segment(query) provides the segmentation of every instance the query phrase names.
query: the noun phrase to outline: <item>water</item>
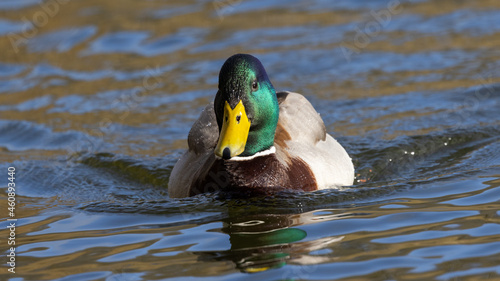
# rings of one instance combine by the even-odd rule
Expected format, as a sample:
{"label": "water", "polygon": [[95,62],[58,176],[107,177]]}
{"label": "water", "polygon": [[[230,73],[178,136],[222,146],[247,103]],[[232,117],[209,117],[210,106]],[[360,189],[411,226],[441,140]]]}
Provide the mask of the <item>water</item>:
{"label": "water", "polygon": [[[378,1],[116,1],[0,1],[0,176],[0,201],[2,265],[0,280],[445,280],[500,279],[500,71],[500,1]],[[237,52],[251,53],[261,59],[276,89],[303,92],[323,117],[328,131],[344,145],[356,164],[356,185],[342,189],[245,199],[210,194],[184,199],[169,200],[166,190],[171,169],[186,147],[186,138],[191,125],[216,92],[218,71],[226,58]],[[16,168],[16,274],[8,273],[7,206],[8,167]]]}

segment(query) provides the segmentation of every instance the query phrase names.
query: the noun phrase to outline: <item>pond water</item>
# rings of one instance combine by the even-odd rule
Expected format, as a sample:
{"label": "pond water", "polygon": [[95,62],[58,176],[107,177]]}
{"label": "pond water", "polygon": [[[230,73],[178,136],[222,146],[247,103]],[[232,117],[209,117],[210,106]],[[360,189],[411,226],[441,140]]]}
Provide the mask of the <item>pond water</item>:
{"label": "pond water", "polygon": [[[433,0],[293,1],[229,0],[213,1],[49,0],[0,1],[0,201],[1,280],[441,280],[500,279],[500,2],[496,0],[472,1]],[[167,193],[170,170],[186,148],[187,133],[200,112],[216,93],[218,72],[225,59],[237,52],[250,53],[260,58],[277,90],[290,90],[304,94],[322,116],[328,131],[345,147],[356,165],[356,185],[338,189],[246,199],[230,198],[214,193],[183,199],[169,199]],[[8,271],[9,246],[8,168],[14,166],[16,191],[15,274]]]}

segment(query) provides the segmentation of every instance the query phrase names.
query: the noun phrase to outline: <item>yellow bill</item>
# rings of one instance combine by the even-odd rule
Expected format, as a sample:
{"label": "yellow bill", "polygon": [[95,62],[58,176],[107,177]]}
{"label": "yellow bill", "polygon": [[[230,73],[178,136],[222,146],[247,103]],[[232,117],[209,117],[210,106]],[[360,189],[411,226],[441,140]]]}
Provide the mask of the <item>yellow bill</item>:
{"label": "yellow bill", "polygon": [[251,123],[248,118],[242,101],[240,100],[233,110],[227,101],[225,102],[224,109],[223,123],[217,146],[215,149],[215,155],[227,159],[241,154],[245,149]]}

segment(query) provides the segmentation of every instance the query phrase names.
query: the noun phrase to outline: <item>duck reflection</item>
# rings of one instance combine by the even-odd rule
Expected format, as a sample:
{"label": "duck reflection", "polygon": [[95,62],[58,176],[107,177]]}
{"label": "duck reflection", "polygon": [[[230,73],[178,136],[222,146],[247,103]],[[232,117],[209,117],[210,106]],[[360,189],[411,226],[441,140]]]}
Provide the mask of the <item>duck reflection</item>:
{"label": "duck reflection", "polygon": [[[222,231],[230,236],[231,249],[224,251],[216,251],[196,252],[202,261],[231,261],[235,263],[237,268],[243,272],[257,272],[280,267],[288,263],[304,265],[320,263],[327,260],[331,261],[332,257],[316,255],[310,255],[311,252],[327,248],[342,240],[344,236],[319,238],[314,240],[307,240],[307,232],[297,226],[308,224],[324,220],[326,216],[315,215],[318,211],[296,214],[265,214],[238,216],[231,216],[223,221]],[[327,219],[334,219],[340,216],[329,214]]]}

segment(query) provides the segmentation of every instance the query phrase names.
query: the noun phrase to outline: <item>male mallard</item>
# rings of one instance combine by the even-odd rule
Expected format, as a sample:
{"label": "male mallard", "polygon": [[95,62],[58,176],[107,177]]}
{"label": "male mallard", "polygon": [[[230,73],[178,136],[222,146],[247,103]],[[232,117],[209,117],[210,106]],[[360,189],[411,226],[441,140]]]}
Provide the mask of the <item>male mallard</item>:
{"label": "male mallard", "polygon": [[189,149],[176,164],[171,173],[168,189],[170,197],[186,197],[206,192],[222,189],[241,188],[265,191],[269,190],[292,189],[306,191],[353,184],[354,170],[350,157],[341,145],[327,133],[322,119],[305,97],[297,93],[289,92],[276,93],[259,59],[247,54],[236,54],[227,59],[220,71],[218,90],[214,102],[207,105],[189,132],[188,141]]}

